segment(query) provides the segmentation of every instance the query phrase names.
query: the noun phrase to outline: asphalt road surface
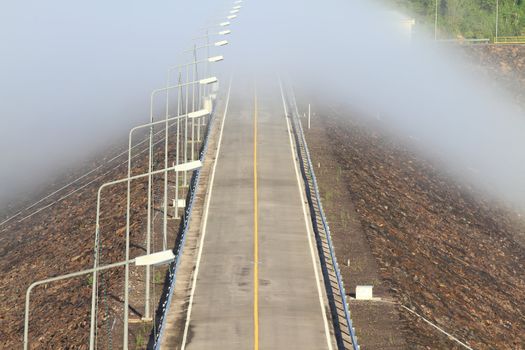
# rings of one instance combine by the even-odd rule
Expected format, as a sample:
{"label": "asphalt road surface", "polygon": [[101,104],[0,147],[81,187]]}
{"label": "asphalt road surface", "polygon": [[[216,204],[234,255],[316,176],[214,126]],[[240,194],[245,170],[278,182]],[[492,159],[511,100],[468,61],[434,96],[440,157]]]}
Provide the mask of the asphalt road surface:
{"label": "asphalt road surface", "polygon": [[335,347],[327,313],[327,305],[314,239],[306,213],[297,171],[278,81],[269,84],[233,82],[229,111],[226,116],[205,226],[202,251],[198,258],[198,264],[185,327],[183,349],[330,349]]}

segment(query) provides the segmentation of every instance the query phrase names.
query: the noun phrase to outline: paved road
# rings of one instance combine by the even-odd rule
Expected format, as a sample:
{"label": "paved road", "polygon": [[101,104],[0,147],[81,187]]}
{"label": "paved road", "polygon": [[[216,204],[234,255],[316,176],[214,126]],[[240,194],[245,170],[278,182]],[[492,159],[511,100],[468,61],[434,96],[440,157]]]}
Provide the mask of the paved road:
{"label": "paved road", "polygon": [[[326,349],[332,347],[332,339],[325,315],[326,301],[320,275],[313,238],[307,228],[281,96],[278,81],[268,85],[233,83],[229,112],[226,118],[220,152],[217,163],[199,266],[186,328],[185,349]],[[258,265],[253,263],[258,257]]]}

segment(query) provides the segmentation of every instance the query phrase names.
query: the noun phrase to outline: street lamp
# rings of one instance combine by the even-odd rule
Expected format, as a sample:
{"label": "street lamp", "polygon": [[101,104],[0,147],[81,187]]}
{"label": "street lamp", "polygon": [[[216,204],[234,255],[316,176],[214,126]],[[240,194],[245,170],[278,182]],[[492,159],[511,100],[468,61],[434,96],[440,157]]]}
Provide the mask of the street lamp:
{"label": "street lamp", "polygon": [[[128,138],[128,178],[131,178],[131,154],[133,134],[136,131],[147,127],[151,127],[165,122],[169,123],[173,121],[179,122],[183,118],[194,118],[196,113],[197,115],[202,116],[210,113],[212,111],[204,110],[199,111],[168,118],[165,120],[161,120],[151,123],[143,124],[135,127],[130,130]],[[150,292],[149,288],[150,278],[150,270],[147,266],[146,271],[145,310],[144,319],[150,319],[150,313],[149,306],[150,302]],[[130,181],[128,181],[127,195],[126,228],[127,250],[128,248],[128,239],[130,232],[130,216],[131,218],[130,208],[131,204]],[[164,236],[167,237],[167,200],[164,200]],[[150,251],[150,236],[147,236],[146,251],[148,255]],[[184,171],[185,167],[179,167],[179,169],[176,173],[178,180],[178,174],[180,171]],[[176,201],[178,201],[178,183],[176,186]],[[167,191],[164,192],[165,199],[167,199]],[[167,188],[167,184],[165,181],[165,189]],[[178,208],[177,206],[174,211],[177,212]],[[178,159],[175,165],[178,165]],[[167,176],[165,173],[165,177],[167,180]],[[162,248],[166,250],[166,247]]]}
{"label": "street lamp", "polygon": [[[210,57],[210,51],[209,48],[211,45],[210,44],[209,40],[210,36],[215,35],[226,35],[231,34],[231,30],[225,30],[214,33],[209,33],[209,29],[206,29],[206,35],[194,38],[194,40],[205,39],[206,39],[206,45],[210,45],[205,47],[207,48],[207,53],[208,61],[206,61],[205,70],[205,74],[208,75],[209,73],[209,62],[216,62],[223,59],[222,56],[221,56]],[[220,43],[223,45],[214,45],[217,46],[221,46],[226,45],[221,42],[218,42],[214,44]],[[207,95],[207,89],[205,89],[203,94]],[[214,60],[212,60],[216,57],[221,59]],[[195,56],[194,59],[196,59]]]}
{"label": "street lamp", "polygon": [[[206,75],[208,75],[208,64],[221,61],[225,58],[221,55],[209,57],[209,53],[207,59],[206,59],[171,67],[168,68],[167,77],[167,86],[171,85],[170,84],[171,76],[172,71],[179,70],[179,78],[181,73],[181,69],[186,68],[186,74],[188,71],[188,67],[194,64],[206,63]],[[179,151],[178,147],[179,143],[179,125],[180,121],[177,121],[177,138],[176,161],[178,164],[179,156]],[[187,161],[187,121],[186,119],[185,128],[184,156]],[[166,116],[170,115],[168,111],[169,105],[169,98],[168,91],[166,91]],[[178,204],[178,172],[176,175],[176,201]],[[167,140],[166,142],[165,157],[165,167],[169,166],[168,165],[167,148]],[[181,96],[182,92],[179,92],[178,99],[178,114],[180,114],[180,108]],[[184,173],[184,186],[188,185],[187,184],[187,175],[188,174]],[[200,138],[200,120],[198,120],[198,138]],[[187,98],[185,112],[187,116],[188,113]],[[165,189],[167,189],[167,178],[165,178]],[[192,133],[193,135],[194,120],[192,120]],[[188,86],[186,86],[186,97],[188,93]],[[178,213],[175,209],[176,217],[178,219]],[[166,140],[168,139],[167,130],[166,130]],[[188,81],[188,73],[187,76]]]}
{"label": "street lamp", "polygon": [[[227,45],[228,43],[228,41],[227,40],[224,40],[216,42],[212,45],[214,46],[218,46],[216,47]],[[197,48],[202,48],[212,46],[208,44],[208,45],[200,47]]]}
{"label": "street lamp", "polygon": [[[194,63],[197,62],[197,50],[205,48],[207,49],[207,55],[209,58],[209,48],[213,46],[218,47],[224,46],[228,44],[228,40],[223,40],[212,43],[212,44],[208,43],[204,45],[200,46],[195,46],[191,49],[184,51],[185,52],[193,52]],[[192,144],[191,153],[191,160],[195,160],[195,147],[193,142]],[[193,86],[192,109],[195,110],[195,86]],[[200,141],[200,120],[197,120],[198,125],[197,132],[197,137]],[[197,76],[197,65],[194,65],[193,77]],[[194,138],[194,126],[192,123],[192,143]],[[201,92],[199,88],[199,105],[201,98]]]}
{"label": "street lamp", "polygon": [[[209,32],[210,28],[204,29],[206,34],[203,36],[197,37],[193,40],[206,39],[206,44],[209,45],[210,43],[210,36],[217,35],[226,35],[231,34],[231,30],[224,30],[217,32],[211,33]],[[209,74],[208,63],[206,63],[205,74],[207,75]],[[207,46],[207,57],[211,56],[210,55],[209,48],[211,46]],[[208,92],[206,87],[204,90],[204,95],[208,95]],[[217,46],[221,46],[223,45],[219,45]],[[200,96],[201,92],[199,92]]]}
{"label": "street lamp", "polygon": [[[206,44],[201,46],[196,46],[196,45],[191,49],[185,50],[184,52],[186,53],[193,52],[194,57],[194,61],[191,63],[194,64],[198,62],[197,60],[196,51],[205,48],[207,49],[207,56],[210,57],[209,52],[209,48],[214,46],[215,47],[219,47],[224,46],[229,44],[230,43],[226,40],[217,41],[213,43],[209,43],[209,35],[212,35],[207,33],[206,36],[200,37],[196,39],[204,38],[208,39]],[[231,33],[230,29],[225,31],[221,32],[218,33],[224,35],[229,34]],[[216,56],[213,58],[217,61],[223,60],[222,56]],[[210,60],[209,62],[215,62]]]}
{"label": "street lamp", "polygon": [[[203,39],[207,39],[211,36],[216,35],[216,36],[221,35],[226,35],[231,34],[231,30],[225,30],[217,32],[209,33],[209,29],[206,29],[206,35],[201,36],[193,38],[194,40]],[[209,43],[208,41],[207,43]]]}
{"label": "street lamp", "polygon": [[[162,169],[109,182],[106,183],[100,186],[97,195],[96,220],[96,226],[94,252],[94,257],[93,280],[91,316],[90,339],[94,339],[95,334],[97,290],[97,275],[98,259],[100,228],[100,207],[102,190],[107,187],[127,182],[129,187],[132,180],[140,179],[146,177],[151,178],[152,175],[160,174],[167,171],[187,171],[187,165],[183,164],[179,164],[166,169]],[[124,314],[124,337],[123,341],[124,345],[124,349],[127,349],[128,341],[128,319],[129,297],[128,284],[129,286],[129,265],[125,263],[125,279]],[[129,239],[129,204],[128,207],[126,236],[126,261],[129,261],[129,248],[130,244]],[[149,256],[149,250],[150,232],[148,229],[147,244],[147,253]],[[148,213],[148,218],[150,218],[150,210]],[[93,350],[91,344],[90,345],[90,350]],[[149,270],[149,265],[145,267]],[[128,197],[128,205],[129,203],[129,195]]]}
{"label": "street lamp", "polygon": [[[195,38],[193,40],[206,39],[206,44],[210,44],[210,36],[217,35],[227,35],[231,34],[231,30],[223,30],[218,32],[212,33],[210,33],[210,28],[205,29],[205,34],[206,35]],[[208,63],[207,62],[205,70],[205,74],[208,75],[209,73],[208,67]],[[208,45],[207,50],[207,57],[209,57],[210,56],[209,47]],[[209,95],[209,94],[207,90],[209,89],[205,88],[204,95]]]}
{"label": "street lamp", "polygon": [[[191,49],[184,51],[185,52],[193,52],[193,60],[194,58],[193,65],[194,68],[193,73],[193,77],[195,80],[198,74],[197,71],[197,65],[195,64],[197,61],[197,50],[204,48],[207,48],[207,55],[209,58],[209,47],[213,46],[218,47],[223,46],[228,44],[228,40],[221,40],[223,41],[218,41],[212,44],[207,43],[206,45],[196,47],[196,45]],[[192,97],[192,110],[195,110],[195,86],[193,86]],[[200,105],[202,93],[201,92],[201,87],[199,87],[198,95],[199,105]],[[198,126],[197,132],[198,134],[198,139],[200,139],[200,120],[197,120]],[[191,160],[194,160],[194,144],[192,143],[191,156]],[[192,123],[192,141],[193,143],[194,137],[194,126]],[[206,66],[206,71],[208,71],[208,66]]]}
{"label": "street lamp", "polygon": [[[210,78],[202,79],[189,82],[183,84],[179,84],[175,85],[157,89],[152,91],[150,97],[150,123],[153,123],[153,103],[155,95],[161,92],[168,91],[173,89],[180,88],[185,86],[206,85],[217,81],[217,77],[212,77]],[[147,227],[148,234],[148,238],[150,235],[151,213],[151,192],[152,182],[151,175],[149,175],[148,180],[148,229]],[[153,161],[152,162],[153,154],[153,124],[151,124],[150,129],[149,161],[148,170],[149,173],[152,173]],[[166,235],[164,237],[163,246],[165,249],[166,245]],[[165,142],[166,148],[168,140],[166,138]],[[128,169],[129,174],[130,169]]]}
{"label": "street lamp", "polygon": [[[89,269],[41,280],[33,283],[29,286],[26,292],[24,328],[24,350],[29,349],[29,321],[30,299],[30,294],[33,288],[40,285],[62,280],[68,279],[88,274],[113,268],[134,263],[138,266],[143,266],[160,265],[168,263],[174,260],[175,257],[172,250],[168,250],[157,253],[148,255],[140,256],[134,259],[97,267]],[[94,337],[90,337],[90,349],[94,349]]]}
{"label": "street lamp", "polygon": [[[155,95],[161,92],[183,87],[191,85],[195,86],[196,84],[205,85],[218,81],[216,77],[212,77],[210,78],[203,79],[158,89],[152,91],[150,97],[150,128],[149,143],[148,178],[148,199],[147,210],[146,249],[149,254],[150,249],[151,229],[152,193],[152,175],[154,175],[153,169],[153,128],[155,124],[153,121],[153,103]],[[165,188],[164,209],[165,213],[164,218],[165,220],[163,234],[163,249],[166,249],[167,243],[167,176],[169,168],[166,166],[164,170],[165,181]],[[130,194],[131,167],[129,161],[128,166],[128,192],[128,196],[127,211],[128,211],[126,228],[127,242],[127,254],[129,254],[129,246]],[[146,304],[147,312],[145,312],[145,318],[148,318],[149,314],[149,304]],[[149,282],[149,266],[146,269],[146,277]],[[147,283],[146,292],[149,293],[149,283]],[[165,146],[167,148],[168,139],[166,137]],[[187,112],[186,114],[186,130],[187,128]],[[126,276],[130,272],[126,269]],[[186,133],[186,143],[187,141],[187,131]],[[166,118],[163,122],[167,123]]]}
{"label": "street lamp", "polygon": [[215,83],[218,81],[216,77],[212,77],[208,78],[202,79],[199,81],[200,85],[206,85],[210,84]]}
{"label": "street lamp", "polygon": [[[208,75],[208,64],[221,61],[225,58],[221,55],[209,57],[208,53],[208,58],[201,60],[175,66],[168,68],[167,77],[167,86],[171,85],[170,84],[171,76],[172,71],[179,70],[179,76],[182,68],[186,68],[186,74],[187,72],[187,68],[195,64],[206,63],[206,75]],[[166,102],[166,115],[168,115],[169,97],[167,91]],[[185,156],[187,159],[187,154],[186,143],[185,146]],[[186,94],[188,94],[188,86],[186,86]],[[186,185],[186,177],[184,180],[184,185]],[[188,113],[187,105],[185,112]],[[187,76],[186,80],[188,80],[188,73]],[[187,133],[187,130],[184,131]]]}
{"label": "street lamp", "polygon": [[[213,56],[209,57],[209,49],[208,52],[208,58],[200,60],[195,60],[192,62],[175,66],[171,67],[168,68],[167,79],[167,86],[169,86],[171,77],[171,73],[175,70],[179,70],[179,75],[181,71],[181,69],[186,68],[195,64],[207,63],[205,64],[206,69],[205,73],[207,76],[209,71],[208,67],[209,63],[213,63],[218,62],[224,60],[224,57],[221,55]],[[201,37],[195,38],[196,39],[208,38],[208,36],[209,35]],[[232,31],[224,31],[229,33],[225,33],[223,34],[228,34]],[[218,34],[220,33],[215,33]]]}

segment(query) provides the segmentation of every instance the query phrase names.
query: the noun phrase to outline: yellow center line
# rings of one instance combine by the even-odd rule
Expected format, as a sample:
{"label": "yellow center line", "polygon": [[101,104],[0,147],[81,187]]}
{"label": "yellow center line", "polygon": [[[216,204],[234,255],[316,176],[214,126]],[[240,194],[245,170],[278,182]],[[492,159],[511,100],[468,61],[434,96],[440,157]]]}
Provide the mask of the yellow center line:
{"label": "yellow center line", "polygon": [[255,91],[254,96],[254,112],[253,145],[253,155],[254,159],[253,163],[254,185],[254,252],[253,250],[254,258],[254,296],[253,311],[254,333],[254,350],[259,350],[259,330],[258,307],[258,201],[257,178],[257,120],[258,114],[257,95]]}

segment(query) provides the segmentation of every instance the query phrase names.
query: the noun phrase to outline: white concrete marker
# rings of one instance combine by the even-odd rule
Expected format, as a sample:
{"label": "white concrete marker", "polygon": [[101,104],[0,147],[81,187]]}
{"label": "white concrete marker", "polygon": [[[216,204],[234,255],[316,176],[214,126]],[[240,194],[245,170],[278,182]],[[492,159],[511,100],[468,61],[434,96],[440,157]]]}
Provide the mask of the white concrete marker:
{"label": "white concrete marker", "polygon": [[356,298],[356,300],[372,300],[373,298],[373,286],[369,285],[358,285],[355,290]]}
{"label": "white concrete marker", "polygon": [[212,96],[204,98],[203,104],[204,108],[208,113],[209,114],[211,113],[213,104],[212,99],[213,97]]}
{"label": "white concrete marker", "polygon": [[185,199],[178,199],[178,201],[176,202],[175,198],[174,200],[173,198],[173,205],[175,208],[176,204],[177,204],[177,208],[184,208],[186,207],[186,203]]}

